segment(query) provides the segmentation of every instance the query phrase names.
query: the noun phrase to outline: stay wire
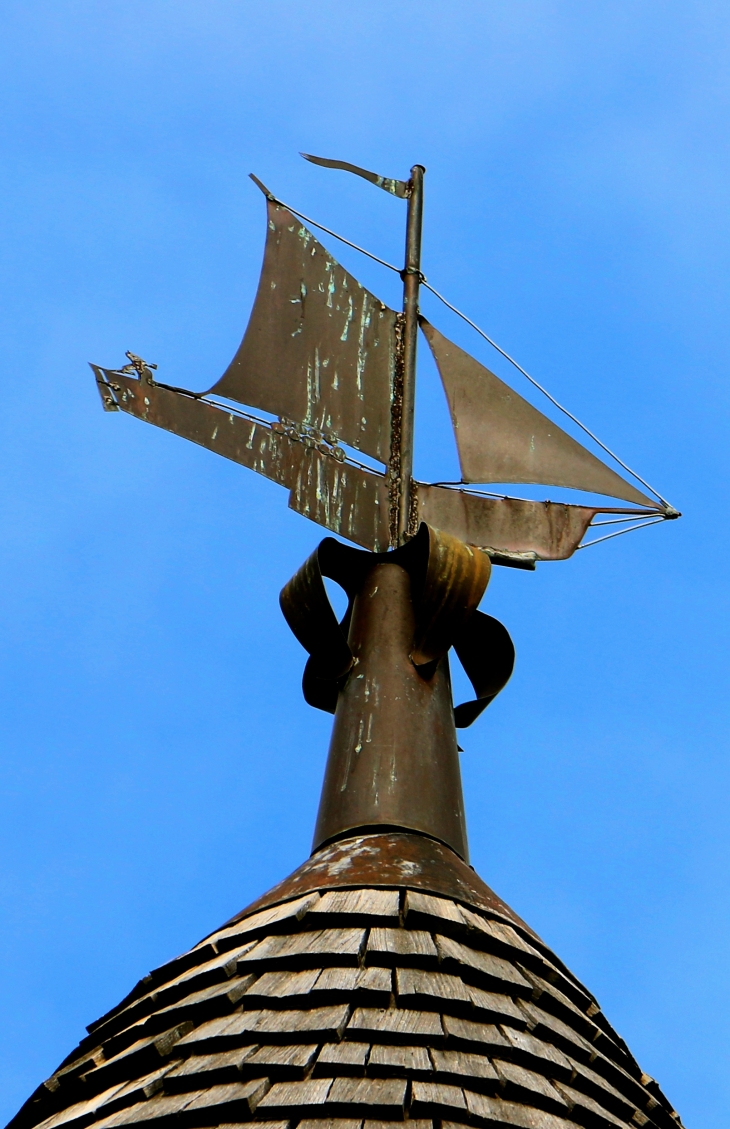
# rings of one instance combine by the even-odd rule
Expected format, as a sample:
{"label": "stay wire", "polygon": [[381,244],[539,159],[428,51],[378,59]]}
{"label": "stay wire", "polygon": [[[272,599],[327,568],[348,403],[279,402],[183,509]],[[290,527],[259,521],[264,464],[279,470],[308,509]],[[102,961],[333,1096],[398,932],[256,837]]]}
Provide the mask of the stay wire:
{"label": "stay wire", "polygon": [[[542,385],[534,378],[509,354],[504,350],[470,318],[451,303],[427,281],[426,276],[419,272],[421,284],[443,303],[448,308],[471,327],[513,366],[562,413],[573,422],[619,465],[655,496],[667,510],[673,509],[664,497],[605,444],[587,426],[565,407]],[[401,276],[402,272],[399,268],[365,249],[277,198],[272,196],[273,202],[285,208],[301,219],[376,262]]]}
{"label": "stay wire", "polygon": [[293,214],[322,231],[330,235],[374,261],[400,275],[401,273],[400,269],[323,225],[290,206],[277,198],[272,196],[271,198],[273,202],[285,208]]}
{"label": "stay wire", "polygon": [[661,515],[649,521],[642,522],[627,529],[622,529],[585,543],[578,546],[578,549],[584,549],[622,535],[654,524],[661,523],[665,520]]}

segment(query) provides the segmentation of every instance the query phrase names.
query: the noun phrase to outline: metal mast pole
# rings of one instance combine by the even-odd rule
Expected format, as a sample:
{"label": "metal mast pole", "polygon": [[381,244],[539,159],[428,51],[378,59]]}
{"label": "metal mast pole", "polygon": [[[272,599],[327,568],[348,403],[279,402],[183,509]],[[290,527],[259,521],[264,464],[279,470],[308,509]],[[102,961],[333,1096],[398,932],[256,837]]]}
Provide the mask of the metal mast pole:
{"label": "metal mast pole", "polygon": [[421,247],[423,208],[423,179],[426,168],[416,164],[411,170],[411,190],[408,202],[405,260],[405,266],[402,275],[404,287],[403,307],[404,319],[403,346],[403,371],[401,428],[400,445],[400,485],[398,515],[398,543],[402,545],[407,540],[411,505],[414,437],[414,419],[418,323],[418,304],[421,275]]}

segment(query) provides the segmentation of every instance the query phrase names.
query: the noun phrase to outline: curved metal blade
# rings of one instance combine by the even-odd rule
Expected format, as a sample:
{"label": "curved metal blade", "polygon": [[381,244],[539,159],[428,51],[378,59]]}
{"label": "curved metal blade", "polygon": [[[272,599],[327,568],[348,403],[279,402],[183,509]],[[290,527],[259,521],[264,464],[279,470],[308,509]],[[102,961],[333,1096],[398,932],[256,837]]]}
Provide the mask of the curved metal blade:
{"label": "curved metal blade", "polygon": [[309,162],[325,167],[349,172],[362,177],[390,194],[400,198],[408,198],[410,194],[410,183],[399,180],[384,177],[348,162],[322,158],[301,152],[300,155]]}

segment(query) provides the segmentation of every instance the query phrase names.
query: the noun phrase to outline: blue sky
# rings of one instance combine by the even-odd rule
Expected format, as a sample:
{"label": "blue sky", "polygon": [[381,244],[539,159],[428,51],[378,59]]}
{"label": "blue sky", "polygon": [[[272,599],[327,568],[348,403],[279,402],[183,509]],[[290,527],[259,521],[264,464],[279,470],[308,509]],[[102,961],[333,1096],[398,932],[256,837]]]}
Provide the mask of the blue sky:
{"label": "blue sky", "polygon": [[[474,866],[591,988],[647,1072],[656,1076],[690,1127],[728,1124],[728,964],[727,533],[720,502],[727,488],[730,12],[720,3],[593,2],[292,2],[6,0],[0,14],[1,322],[5,407],[0,417],[1,962],[0,1111],[6,1118],[141,975],[197,940],[298,865],[309,851],[330,722],[305,706],[298,690],[304,656],[278,613],[277,592],[318,542],[318,528],[287,510],[284,491],[229,463],[125,416],[102,414],[87,362],[118,365],[129,348],[160,365],[160,379],[198,389],[210,387],[237,348],[255,291],[264,233],[262,199],[246,177],[253,170],[285,199],[390,260],[402,255],[403,205],[358,180],[305,165],[298,150],[342,158],[400,177],[417,161],[427,165],[424,269],[433,283],[478,322],[684,512],[683,520],[613,541],[531,574],[497,568],[482,607],[506,623],[518,648],[516,674],[500,698],[464,738],[463,768]],[[456,461],[432,364],[422,350],[417,473],[452,476]],[[425,297],[423,310],[443,331],[530,395],[469,329]],[[329,242],[330,247],[377,295],[397,303],[397,279]]]}

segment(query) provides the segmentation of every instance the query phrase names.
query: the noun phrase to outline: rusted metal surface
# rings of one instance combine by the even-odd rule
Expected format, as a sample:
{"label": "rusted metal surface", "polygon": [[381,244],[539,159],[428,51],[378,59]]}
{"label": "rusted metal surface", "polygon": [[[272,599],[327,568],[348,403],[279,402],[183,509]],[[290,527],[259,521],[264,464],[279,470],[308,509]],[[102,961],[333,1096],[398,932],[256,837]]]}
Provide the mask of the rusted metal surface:
{"label": "rusted metal surface", "polygon": [[392,195],[402,198],[408,198],[410,194],[411,183],[384,177],[348,162],[323,158],[304,153],[300,153],[302,157],[312,163],[323,167],[350,172],[368,181]]}
{"label": "rusted metal surface", "polygon": [[529,926],[483,882],[473,869],[448,847],[424,836],[405,832],[373,832],[341,839],[314,851],[311,857],[289,876],[232,918],[229,925],[257,911],[317,889],[368,887],[383,888],[407,886],[452,898],[473,905],[503,918],[536,938]]}
{"label": "rusted metal surface", "polygon": [[495,499],[443,487],[418,484],[419,517],[430,525],[446,531],[469,544],[509,554],[536,554],[540,560],[561,560],[569,558],[578,546],[598,509],[558,503],[502,498]]}
{"label": "rusted metal surface", "polygon": [[[453,646],[474,688],[478,700],[455,707],[456,726],[468,726],[505,685],[514,665],[514,649],[506,629],[497,621],[476,610],[490,577],[490,561],[483,553],[423,524],[411,542],[393,553],[371,554],[353,549],[327,537],[281,592],[280,604],[291,629],[310,656],[303,677],[303,693],[308,704],[335,714],[339,695],[355,662],[347,640],[355,601],[371,569],[378,563],[400,565],[410,576],[410,596],[414,613],[414,631],[409,650],[410,661],[423,677],[428,680],[439,662]],[[324,586],[324,576],[334,579],[348,595],[348,609],[338,625]]]}
{"label": "rusted metal surface", "polygon": [[[195,397],[143,382],[119,371],[104,370],[92,365],[103,397],[109,397],[116,407],[140,419],[181,436],[254,471],[285,487],[291,488],[305,448],[301,442],[293,442],[287,435],[268,426],[223,410]],[[333,465],[339,465],[334,458],[329,458]]]}
{"label": "rusted metal surface", "polygon": [[[508,679],[515,655],[506,632],[499,624],[475,611],[489,579],[490,565],[484,554],[422,524],[416,537],[396,552],[377,554],[362,553],[327,538],[282,591],[281,607],[293,631],[310,655],[303,680],[304,696],[311,705],[336,713],[315,836],[315,846],[360,827],[390,826],[416,830],[448,844],[464,858],[468,849],[454,724],[469,725]],[[453,708],[447,653],[453,644],[465,658],[464,666],[477,692],[477,701]],[[348,595],[348,611],[339,625],[327,598],[322,576],[337,580]]]}
{"label": "rusted metal surface", "polygon": [[320,525],[374,552],[382,552],[388,549],[390,539],[388,486],[385,476],[345,463],[341,463],[311,447],[303,452],[296,474],[293,478],[289,504],[292,509]]}
{"label": "rusted metal surface", "polygon": [[386,464],[390,454],[390,409],[395,346],[395,312],[386,307],[330,256],[308,229],[285,208],[267,199],[268,227],[264,261],[256,299],[245,336],[231,364],[211,392],[319,430],[325,436],[333,436]]}
{"label": "rusted metal surface", "polygon": [[399,468],[398,543],[402,545],[417,527],[417,518],[413,523],[411,508],[414,443],[414,422],[418,329],[418,305],[421,275],[421,249],[423,218],[423,180],[425,169],[418,164],[411,169],[411,189],[408,204],[403,292],[402,387],[402,401],[399,412],[400,434],[398,462]]}
{"label": "rusted metal surface", "polygon": [[448,399],[459,453],[463,481],[467,483],[532,483],[567,487],[606,495],[656,509],[655,503],[613,471],[470,355],[451,342],[425,320],[421,318],[421,326],[434,355]]}
{"label": "rusted metal surface", "polygon": [[409,574],[398,564],[374,563],[354,601],[348,641],[356,664],[339,695],[314,838],[314,847],[359,828],[382,826],[404,828],[424,833],[446,843],[462,857],[467,857],[466,826],[447,659],[442,659],[429,679],[420,674],[409,657],[416,627]]}
{"label": "rusted metal surface", "polygon": [[409,554],[414,563],[410,568],[416,600],[416,630],[411,652],[412,661],[418,666],[429,664],[443,657],[470,620],[484,593],[490,578],[491,566],[487,556],[449,534],[430,527],[424,523],[419,529],[419,537],[424,546],[418,557],[413,553]]}

